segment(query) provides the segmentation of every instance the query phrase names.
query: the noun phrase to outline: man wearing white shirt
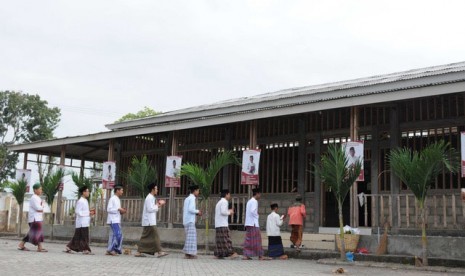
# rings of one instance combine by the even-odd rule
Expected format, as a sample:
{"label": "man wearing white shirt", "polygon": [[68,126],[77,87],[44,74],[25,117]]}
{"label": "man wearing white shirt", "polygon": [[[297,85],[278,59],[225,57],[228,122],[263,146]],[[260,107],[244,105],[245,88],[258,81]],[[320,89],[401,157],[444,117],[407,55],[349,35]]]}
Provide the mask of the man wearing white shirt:
{"label": "man wearing white shirt", "polygon": [[185,231],[186,238],[183,250],[186,259],[197,259],[197,237],[195,224],[196,216],[201,216],[202,212],[196,208],[196,197],[198,197],[200,192],[198,185],[193,185],[189,187],[190,195],[185,199],[183,207],[183,224]]}
{"label": "man wearing white shirt", "polygon": [[158,192],[158,188],[155,183],[150,183],[147,187],[150,193],[146,196],[143,209],[142,220],[143,232],[140,239],[137,252],[134,257],[145,257],[144,253],[148,254],[153,255],[157,252],[157,257],[162,257],[168,255],[167,253],[163,252],[161,247],[160,240],[156,226],[156,215],[160,207],[162,207],[165,203],[164,199],[157,202],[155,196]]}
{"label": "man wearing white shirt", "polygon": [[92,254],[89,245],[89,230],[91,215],[95,215],[95,210],[89,210],[89,204],[88,199],[90,195],[90,192],[87,186],[82,186],[78,191],[81,196],[77,202],[75,208],[75,231],[74,235],[72,239],[67,245],[65,249],[65,253],[71,253],[71,251],[80,252],[87,255]]}
{"label": "man wearing white shirt", "polygon": [[42,246],[44,239],[42,228],[43,216],[44,205],[40,197],[42,193],[42,188],[40,184],[34,184],[33,189],[34,193],[31,198],[29,204],[28,221],[30,228],[28,233],[22,240],[19,244],[18,247],[19,250],[28,251],[30,250],[25,247],[25,243],[28,242],[38,247],[37,252],[48,252]]}
{"label": "man wearing white shirt", "polygon": [[274,203],[270,205],[272,212],[268,215],[267,219],[266,228],[268,239],[268,253],[269,257],[277,258],[278,257],[283,260],[288,259],[288,256],[284,254],[284,250],[280,233],[280,228],[283,223],[284,215],[281,216],[277,214],[278,208],[278,204]]}
{"label": "man wearing white shirt", "polygon": [[243,249],[243,260],[251,260],[253,256],[258,256],[259,260],[269,260],[269,258],[264,257],[264,252],[262,246],[262,241],[260,229],[259,224],[258,203],[258,199],[260,199],[261,194],[259,188],[255,188],[251,191],[253,192],[253,197],[247,202],[246,209],[246,217],[245,221],[246,233]]}
{"label": "man wearing white shirt", "polygon": [[108,217],[107,218],[107,224],[109,224],[111,232],[110,232],[107,250],[106,255],[115,256],[122,253],[122,245],[123,237],[121,229],[121,215],[127,212],[121,206],[120,198],[123,194],[124,191],[122,186],[116,186],[114,189],[114,195],[110,199],[108,203],[107,210]]}
{"label": "man wearing white shirt", "polygon": [[217,258],[221,258],[228,257],[235,258],[239,255],[233,251],[232,244],[228,222],[228,217],[234,214],[234,210],[229,208],[229,201],[231,197],[230,193],[228,189],[223,189],[221,192],[221,198],[216,205],[215,210],[215,226],[216,234],[215,239],[216,243],[216,247],[214,251],[214,256]]}

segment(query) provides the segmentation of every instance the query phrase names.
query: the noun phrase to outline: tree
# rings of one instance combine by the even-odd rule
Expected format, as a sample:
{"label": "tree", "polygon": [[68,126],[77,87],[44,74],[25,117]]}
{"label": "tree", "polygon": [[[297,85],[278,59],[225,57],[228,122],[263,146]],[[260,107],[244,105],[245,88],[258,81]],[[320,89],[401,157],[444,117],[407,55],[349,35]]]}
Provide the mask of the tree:
{"label": "tree", "polygon": [[420,210],[420,216],[422,235],[422,264],[428,266],[427,251],[427,247],[426,224],[427,220],[426,216],[425,203],[428,189],[438,176],[444,169],[451,172],[457,172],[459,169],[459,154],[452,148],[450,148],[450,144],[442,140],[429,145],[421,151],[413,151],[408,148],[400,148],[392,150],[389,156],[390,167],[393,173],[398,176],[401,181],[411,190],[415,197]]}
{"label": "tree", "polygon": [[42,100],[38,95],[30,95],[19,92],[7,91],[0,91],[0,182],[10,177],[14,177],[14,172],[18,159],[18,153],[8,151],[7,147],[11,144],[38,141],[53,138],[53,132],[58,125],[60,118],[60,111],[57,107],[49,108],[47,101]]}
{"label": "tree", "polygon": [[157,181],[158,175],[155,167],[153,166],[151,161],[144,155],[139,159],[135,156],[132,158],[131,165],[126,176],[129,185],[133,186],[138,192],[141,198],[145,198],[148,192],[147,189],[148,184],[152,183]]}
{"label": "tree", "polygon": [[23,206],[25,195],[27,188],[27,182],[24,180],[20,180],[18,181],[9,183],[8,187],[12,190],[12,193],[18,203],[20,207],[19,214],[19,222],[18,237],[22,236],[21,235],[22,220],[23,210]]}
{"label": "tree", "polygon": [[206,231],[205,246],[206,251],[208,251],[208,243],[209,221],[209,205],[208,203],[211,192],[211,187],[216,176],[221,169],[225,166],[230,164],[234,164],[239,165],[240,163],[236,156],[234,152],[230,151],[224,151],[224,152],[217,154],[210,162],[207,168],[203,169],[202,167],[197,164],[193,163],[189,163],[182,165],[181,170],[181,174],[186,176],[195,184],[199,186],[201,195],[201,203],[203,203],[205,207],[205,227]]}
{"label": "tree", "polygon": [[161,113],[162,112],[158,112],[146,106],[145,106],[143,110],[141,110],[134,114],[135,113],[129,113],[125,115],[119,119],[115,121],[115,123],[119,123],[122,122],[127,121],[144,118],[148,117],[155,116]]}
{"label": "tree", "polygon": [[[52,210],[52,206],[55,196],[58,192],[60,183],[62,179],[65,175],[65,171],[60,168],[55,171],[48,174],[44,177],[44,182],[41,184],[43,193],[46,197],[46,201]],[[53,210],[52,212],[51,222],[53,225]]]}
{"label": "tree", "polygon": [[328,152],[322,156],[320,165],[315,167],[316,172],[320,174],[322,182],[325,184],[328,189],[332,191],[338,204],[338,211],[340,231],[341,249],[341,260],[345,260],[345,247],[343,226],[344,226],[342,209],[343,203],[351,187],[360,174],[363,160],[357,160],[352,166],[348,166],[349,160],[345,153],[345,148],[340,145],[332,144],[328,146]]}

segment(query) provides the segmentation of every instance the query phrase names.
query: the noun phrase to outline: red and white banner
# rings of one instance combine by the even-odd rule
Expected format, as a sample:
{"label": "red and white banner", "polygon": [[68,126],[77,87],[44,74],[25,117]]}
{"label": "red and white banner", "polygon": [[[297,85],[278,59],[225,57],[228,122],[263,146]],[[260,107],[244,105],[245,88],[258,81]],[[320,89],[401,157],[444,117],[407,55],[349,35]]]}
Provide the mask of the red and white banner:
{"label": "red and white banner", "polygon": [[343,148],[344,147],[348,162],[347,167],[353,166],[354,162],[361,161],[362,166],[360,174],[356,181],[364,181],[364,166],[363,162],[364,148],[364,142],[362,141],[349,141],[351,142],[342,143]]}
{"label": "red and white banner", "polygon": [[166,166],[165,179],[165,187],[180,187],[180,176],[182,161],[182,156],[167,156]]}
{"label": "red and white banner", "polygon": [[116,163],[113,161],[108,161],[103,163],[102,179],[102,183],[103,189],[113,189],[115,185],[116,167]]}
{"label": "red and white banner", "polygon": [[461,132],[461,176],[464,177],[465,177],[465,132]]}
{"label": "red and white banner", "polygon": [[26,182],[27,183],[26,192],[27,194],[30,190],[31,169],[16,169],[16,175],[15,179],[18,181],[22,180]]}
{"label": "red and white banner", "polygon": [[244,150],[243,153],[242,165],[241,178],[241,184],[246,185],[258,185],[259,183],[259,173],[258,175],[259,170],[260,150]]}

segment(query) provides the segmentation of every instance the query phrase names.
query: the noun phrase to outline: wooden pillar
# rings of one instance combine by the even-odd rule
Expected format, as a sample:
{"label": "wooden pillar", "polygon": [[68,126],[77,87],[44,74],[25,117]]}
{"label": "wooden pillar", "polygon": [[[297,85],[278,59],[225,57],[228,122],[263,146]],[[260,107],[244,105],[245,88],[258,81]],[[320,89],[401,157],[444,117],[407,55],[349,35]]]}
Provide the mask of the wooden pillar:
{"label": "wooden pillar", "polygon": [[[63,188],[60,188],[58,192],[57,203],[56,222],[57,224],[61,224],[62,208],[62,202]],[[64,169],[63,168],[65,164],[66,152],[66,147],[64,144],[61,148],[60,161],[60,168]],[[61,184],[62,183],[58,184],[61,185]]]}
{"label": "wooden pillar", "polygon": [[[110,139],[109,141],[108,156],[107,161],[114,161],[114,139]],[[105,200],[106,201],[104,206],[106,207],[109,199],[111,195],[111,189],[107,189],[105,195],[106,193]],[[103,218],[102,223],[102,225],[105,225],[105,221]],[[115,176],[115,185],[116,183],[116,174]]]}
{"label": "wooden pillar", "polygon": [[84,158],[86,157],[82,156],[81,157],[80,172],[80,178],[83,178],[84,176],[85,164],[85,160]]}
{"label": "wooden pillar", "polygon": [[298,157],[297,170],[298,168],[297,182],[298,180],[297,187],[297,191],[304,199],[305,191],[305,174],[307,169],[307,165],[306,158],[307,157],[305,133],[305,121],[303,118],[299,118],[298,123],[298,137],[299,144]]}
{"label": "wooden pillar", "polygon": [[[256,149],[257,143],[257,122],[258,121],[254,120],[250,123],[249,142],[249,149]],[[251,198],[252,196],[252,190],[254,185],[248,185],[248,197]],[[260,175],[259,178],[260,179]],[[260,182],[260,180],[258,181]]]}
{"label": "wooden pillar", "polygon": [[[174,216],[173,217],[174,209],[174,203],[176,190],[175,187],[170,187],[169,190],[168,212],[168,228],[173,228],[173,224]],[[171,147],[171,155],[177,155],[178,145],[177,139],[176,132],[172,132]]]}
{"label": "wooden pillar", "polygon": [[[350,216],[351,226],[354,227],[358,227],[359,221],[359,208],[357,195],[358,193],[358,187],[357,182],[354,182],[354,183],[350,190]],[[351,107],[350,118],[350,135],[351,141],[355,141],[358,140],[358,108],[356,107]]]}
{"label": "wooden pillar", "polygon": [[[224,189],[229,189],[230,184],[229,181],[230,166],[224,166],[222,170],[223,174],[222,175],[222,183],[221,188]],[[225,129],[225,146],[226,150],[231,150],[232,146],[231,137],[231,128],[229,124]]]}
{"label": "wooden pillar", "polygon": [[[389,146],[391,150],[396,148],[400,146],[400,134],[399,119],[398,115],[397,106],[395,106],[390,109],[389,119],[390,125],[390,139]],[[390,173],[390,190],[392,198],[392,208],[391,212],[392,216],[393,230],[395,231],[399,225],[397,225],[398,218],[397,215],[397,196],[400,190],[400,182],[399,178],[392,173]]]}
{"label": "wooden pillar", "polygon": [[23,165],[23,169],[27,169],[28,157],[28,153],[26,152],[24,152]]}
{"label": "wooden pillar", "polygon": [[[373,126],[372,129],[371,153],[371,176],[370,180],[371,184],[371,194],[379,194],[378,178],[379,170],[379,130],[377,126]],[[378,202],[379,201],[375,200],[371,206],[371,226],[379,226],[379,207]],[[364,203],[368,205],[368,202]]]}
{"label": "wooden pillar", "polygon": [[[325,191],[322,187],[322,183],[321,181],[320,174],[315,174],[314,200],[314,220],[315,230],[314,228],[315,233],[319,233],[319,227],[324,225],[323,223],[324,213],[323,215],[324,208],[322,208],[322,203],[326,202],[321,199],[325,197]],[[321,160],[320,155],[321,157],[321,147],[322,141],[321,134],[319,131],[314,138],[314,144],[315,164],[313,165],[319,166]]]}

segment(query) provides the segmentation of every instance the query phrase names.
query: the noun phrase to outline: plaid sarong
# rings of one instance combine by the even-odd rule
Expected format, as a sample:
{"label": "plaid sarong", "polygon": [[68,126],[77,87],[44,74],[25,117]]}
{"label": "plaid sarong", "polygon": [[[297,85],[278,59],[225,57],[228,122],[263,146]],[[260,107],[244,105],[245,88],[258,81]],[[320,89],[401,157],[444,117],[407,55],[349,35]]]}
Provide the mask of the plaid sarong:
{"label": "plaid sarong", "polygon": [[28,242],[36,246],[43,242],[44,238],[42,228],[42,221],[36,221],[29,223],[30,230],[29,228],[28,234],[21,240],[25,243]]}
{"label": "plaid sarong", "polygon": [[247,226],[246,227],[246,232],[245,241],[243,245],[243,255],[247,257],[259,256],[260,257],[264,255],[264,250],[263,252],[261,234],[259,227]]}
{"label": "plaid sarong", "polygon": [[303,230],[303,225],[291,225],[292,230],[291,231],[290,241],[295,245],[298,246],[300,246],[302,242]]}
{"label": "plaid sarong", "polygon": [[160,240],[156,226],[145,226],[144,225],[142,234],[140,240],[138,244],[138,252],[153,255],[157,252],[161,252],[162,251],[160,243]]}
{"label": "plaid sarong", "polygon": [[75,232],[73,237],[71,241],[67,244],[67,247],[72,250],[77,252],[88,251],[90,252],[91,250],[89,246],[89,227],[83,227],[79,228],[75,228]]}
{"label": "plaid sarong", "polygon": [[231,256],[234,252],[232,247],[232,243],[230,235],[230,231],[228,227],[217,227],[219,228],[215,228],[216,232],[215,239],[216,243],[216,247],[214,251],[214,255],[217,257],[227,257]]}
{"label": "plaid sarong", "polygon": [[109,252],[113,251],[119,254],[122,254],[122,247],[123,237],[120,224],[118,223],[112,223],[114,224],[110,224],[110,229],[111,229],[109,237],[107,251]]}
{"label": "plaid sarong", "polygon": [[284,255],[284,250],[281,236],[268,236],[268,253],[269,257],[279,257],[283,255]]}
{"label": "plaid sarong", "polygon": [[186,239],[185,240],[183,251],[185,254],[196,255],[197,253],[197,237],[195,223],[192,222],[185,225],[184,226]]}

